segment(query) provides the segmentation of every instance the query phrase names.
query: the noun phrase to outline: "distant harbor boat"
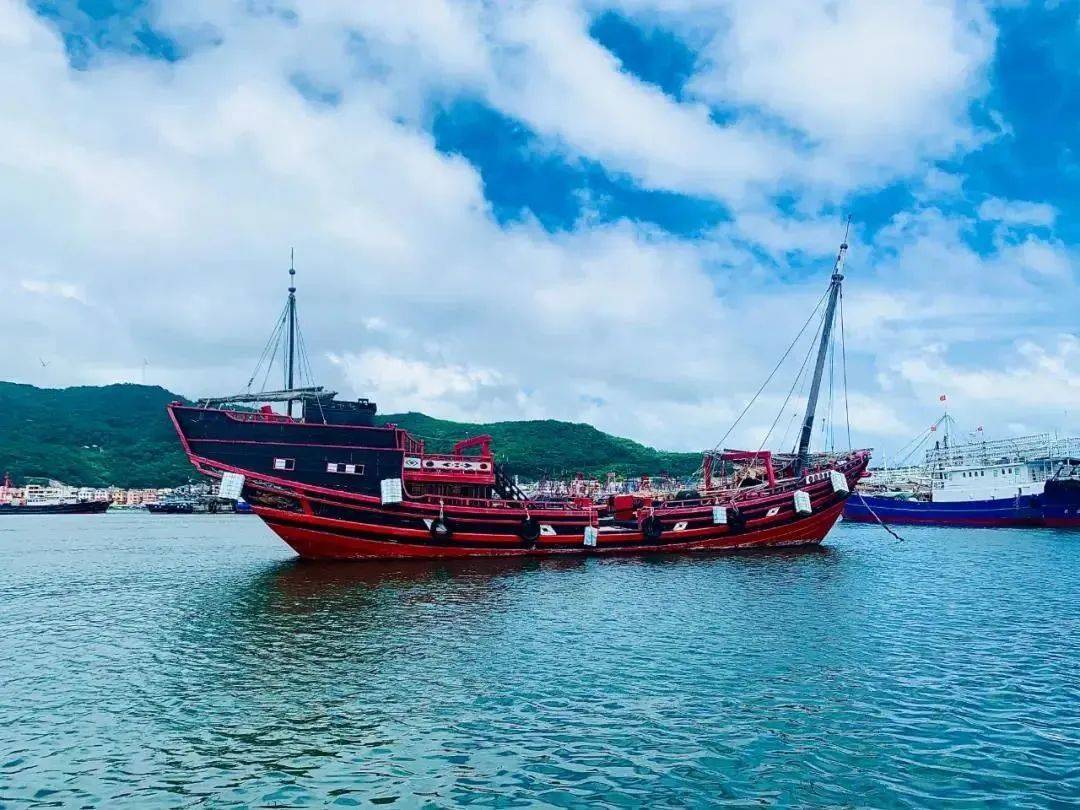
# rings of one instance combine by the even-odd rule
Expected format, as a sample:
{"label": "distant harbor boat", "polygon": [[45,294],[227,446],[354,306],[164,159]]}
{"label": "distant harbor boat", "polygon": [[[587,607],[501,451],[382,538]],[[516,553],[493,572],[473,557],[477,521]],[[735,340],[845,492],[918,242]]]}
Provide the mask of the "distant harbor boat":
{"label": "distant harbor boat", "polygon": [[1042,526],[1080,529],[1080,438],[1059,439],[1047,433],[992,441],[974,440],[962,443],[950,443],[948,428],[952,420],[946,414],[930,430],[946,427],[943,439],[926,451],[923,464],[886,470],[871,470],[858,495],[845,504],[844,520],[871,523],[879,519],[887,523],[950,526]]}
{"label": "distant harbor boat", "polygon": [[23,515],[38,514],[89,514],[104,513],[111,505],[109,501],[61,502],[53,502],[47,501],[37,502],[32,501],[19,504],[0,503],[0,514],[19,514]]}
{"label": "distant harbor boat", "polygon": [[5,474],[2,486],[0,486],[0,514],[18,514],[22,515],[39,514],[92,514],[106,512],[111,504],[109,500],[95,500],[81,501],[74,499],[69,500],[49,499],[28,499],[14,498],[11,493],[17,491],[11,485],[10,475]]}
{"label": "distant harbor boat", "polygon": [[178,499],[165,499],[157,502],[145,504],[146,511],[153,514],[193,514],[196,510],[194,502],[186,499],[182,500]]}

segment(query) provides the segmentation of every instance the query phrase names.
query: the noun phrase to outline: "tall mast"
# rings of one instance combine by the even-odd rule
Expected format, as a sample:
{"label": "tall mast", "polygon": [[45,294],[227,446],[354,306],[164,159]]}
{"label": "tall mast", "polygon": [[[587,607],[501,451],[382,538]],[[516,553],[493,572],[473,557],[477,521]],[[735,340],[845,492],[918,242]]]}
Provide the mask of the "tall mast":
{"label": "tall mast", "polygon": [[837,256],[830,284],[829,295],[813,377],[801,432],[795,468],[796,476],[801,475],[806,467],[809,455],[809,449],[825,362],[829,348],[835,313],[843,279],[843,268],[847,250],[851,219],[849,215],[846,226],[845,235]]}
{"label": "tall mast", "polygon": [[[289,270],[290,280],[288,304],[288,347],[286,389],[291,391],[294,387],[294,375],[296,340],[296,296],[294,258],[294,249],[290,248],[290,266]],[[287,414],[291,417],[293,402],[290,398],[287,403]]]}

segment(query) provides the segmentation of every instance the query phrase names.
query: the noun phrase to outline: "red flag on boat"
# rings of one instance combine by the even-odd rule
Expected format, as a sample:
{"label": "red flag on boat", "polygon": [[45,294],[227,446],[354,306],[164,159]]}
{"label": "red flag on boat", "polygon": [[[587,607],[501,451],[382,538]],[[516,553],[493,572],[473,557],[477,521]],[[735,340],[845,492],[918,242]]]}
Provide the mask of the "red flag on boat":
{"label": "red flag on boat", "polygon": [[939,396],[939,401],[943,401],[942,402],[946,401],[947,398],[945,394],[943,394]]}
{"label": "red flag on boat", "polygon": [[933,425],[930,427],[931,432],[936,432],[937,428],[937,424]]}

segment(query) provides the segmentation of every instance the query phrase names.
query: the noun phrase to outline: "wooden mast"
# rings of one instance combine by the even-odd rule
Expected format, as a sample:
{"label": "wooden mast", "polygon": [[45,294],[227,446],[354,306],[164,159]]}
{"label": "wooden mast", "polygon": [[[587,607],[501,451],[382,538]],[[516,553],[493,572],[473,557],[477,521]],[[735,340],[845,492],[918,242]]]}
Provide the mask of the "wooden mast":
{"label": "wooden mast", "polygon": [[839,298],[843,279],[843,267],[848,245],[851,217],[847,221],[844,238],[839,250],[831,279],[828,302],[823,324],[820,343],[799,442],[795,467],[796,476],[801,475],[806,468],[809,455],[809,447],[813,430],[816,410],[824,367],[829,348],[837,303]]}
{"label": "wooden mast", "polygon": [[[288,334],[287,355],[286,390],[293,391],[294,385],[295,351],[296,347],[296,300],[295,296],[296,290],[295,284],[294,249],[290,248],[290,266],[289,270],[290,280],[288,306]],[[293,400],[289,399],[287,403],[287,415],[291,417],[292,413]]]}

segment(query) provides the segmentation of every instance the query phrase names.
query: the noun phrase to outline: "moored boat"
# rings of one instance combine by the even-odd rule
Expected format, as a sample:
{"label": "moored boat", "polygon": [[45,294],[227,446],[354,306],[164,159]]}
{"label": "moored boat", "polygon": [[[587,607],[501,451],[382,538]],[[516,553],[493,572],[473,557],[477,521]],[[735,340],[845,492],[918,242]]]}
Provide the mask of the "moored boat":
{"label": "moored boat", "polygon": [[163,500],[145,504],[146,511],[152,514],[192,514],[196,512],[196,505],[193,501],[186,499],[163,499]]}
{"label": "moored boat", "polygon": [[32,494],[20,488],[14,488],[9,474],[5,472],[0,487],[0,514],[38,515],[43,514],[100,514],[108,510],[111,505],[109,500],[100,499],[96,500],[92,499],[81,500],[76,497],[43,497]]}
{"label": "moored boat", "polygon": [[[844,520],[942,526],[997,527],[1050,526],[1060,528],[1080,528],[1080,439],[1060,439],[1044,434],[989,441],[980,439],[959,443],[950,442],[951,418],[946,414],[931,427],[932,432],[945,427],[943,439],[926,451],[924,464],[893,471],[870,471],[867,489],[845,505]],[[876,480],[895,491],[874,493]]]}
{"label": "moored boat", "polygon": [[100,514],[108,510],[111,505],[109,501],[102,500],[100,501],[31,501],[17,504],[7,503],[0,503],[0,514],[18,514],[22,515],[43,514]]}
{"label": "moored boat", "polygon": [[[869,450],[810,453],[818,395],[842,284],[846,238],[836,261],[821,316],[814,373],[797,447],[790,453],[721,450],[704,454],[700,485],[673,495],[615,494],[600,502],[587,497],[552,500],[526,496],[496,462],[489,435],[463,439],[447,453],[429,452],[424,441],[393,425],[375,424],[376,404],[368,400],[345,401],[317,386],[295,387],[295,360],[298,350],[295,286],[290,285],[288,303],[274,334],[286,335],[284,389],[201,400],[196,406],[173,402],[167,409],[189,459],[201,473],[222,480],[222,492],[233,488],[271,528],[302,557],[329,559],[655,553],[819,544],[833,526],[870,460]],[[273,410],[275,402],[284,405],[284,413]]]}

